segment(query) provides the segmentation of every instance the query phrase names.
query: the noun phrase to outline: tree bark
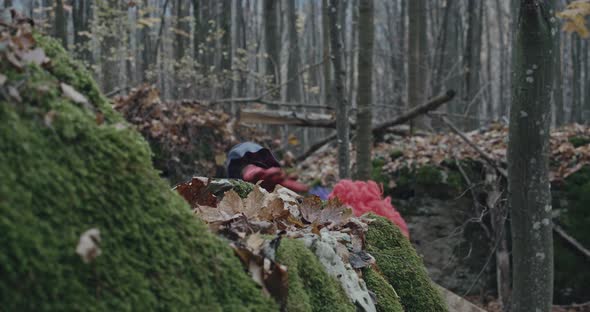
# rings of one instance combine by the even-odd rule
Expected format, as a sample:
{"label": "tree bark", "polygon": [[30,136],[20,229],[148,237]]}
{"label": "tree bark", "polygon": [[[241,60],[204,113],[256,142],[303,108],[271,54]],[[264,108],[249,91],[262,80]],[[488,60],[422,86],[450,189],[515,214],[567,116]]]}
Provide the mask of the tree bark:
{"label": "tree bark", "polygon": [[349,168],[350,160],[349,135],[348,102],[345,96],[345,92],[344,85],[346,77],[343,61],[344,54],[342,32],[341,33],[342,25],[339,25],[339,16],[338,12],[342,9],[342,2],[338,0],[330,0],[329,18],[330,24],[330,39],[331,43],[332,59],[335,75],[335,95],[337,115],[338,162],[339,174],[340,179],[346,179],[350,177],[350,170]]}
{"label": "tree bark", "polygon": [[300,79],[298,74],[300,63],[299,40],[296,27],[297,15],[297,9],[295,5],[295,0],[287,0],[287,12],[288,16],[287,27],[287,32],[289,40],[289,47],[287,72],[286,76],[288,80],[286,91],[286,97],[287,101],[298,102],[301,100]]}
{"label": "tree bark", "polygon": [[92,16],[91,6],[88,1],[80,0],[74,0],[72,3],[73,9],[72,20],[73,18],[74,38],[74,45],[79,57],[89,66],[92,61],[92,54],[90,45],[90,35],[89,37],[91,14]]}
{"label": "tree bark", "polygon": [[553,252],[551,210],[551,198],[549,176],[549,136],[551,117],[551,96],[553,81],[554,62],[552,29],[557,27],[551,13],[550,0],[521,0],[513,51],[514,59],[512,89],[513,99],[510,114],[508,157],[508,202],[510,209],[511,219],[513,261],[514,266],[513,279],[512,311],[517,312],[533,311],[544,312],[551,312],[553,291]]}
{"label": "tree bark", "polygon": [[[425,64],[426,60],[425,53],[427,48],[426,9],[426,0],[411,0],[408,4],[408,15],[410,19],[408,31],[409,41],[408,55],[409,59],[408,68],[408,101],[409,107],[414,107],[424,102],[427,97],[426,83],[427,81]],[[423,129],[429,126],[429,122],[424,116],[420,116],[411,122],[411,129]]]}
{"label": "tree bark", "polygon": [[[271,87],[280,84],[280,52],[279,43],[281,42],[280,37],[280,26],[278,18],[278,6],[279,2],[275,0],[264,0],[264,36],[267,56],[266,67],[266,75],[271,78]],[[277,94],[273,94],[273,98],[277,98]]]}
{"label": "tree bark", "polygon": [[64,49],[68,49],[67,32],[67,17],[66,13],[64,9],[64,0],[56,0],[56,4],[55,13],[56,14],[55,21],[54,30],[56,38],[58,38],[64,48]]}
{"label": "tree bark", "polygon": [[[322,0],[322,53],[325,61],[326,60],[330,57],[330,38],[329,9],[328,0]],[[329,105],[333,105],[333,89],[334,91],[332,76],[332,69],[330,61],[326,61],[323,67],[323,82],[324,102]]]}
{"label": "tree bark", "polygon": [[371,176],[372,119],[372,108],[373,62],[374,32],[374,5],[373,0],[359,0],[359,48],[358,71],[357,112],[356,164],[356,179],[361,180],[369,180]]}

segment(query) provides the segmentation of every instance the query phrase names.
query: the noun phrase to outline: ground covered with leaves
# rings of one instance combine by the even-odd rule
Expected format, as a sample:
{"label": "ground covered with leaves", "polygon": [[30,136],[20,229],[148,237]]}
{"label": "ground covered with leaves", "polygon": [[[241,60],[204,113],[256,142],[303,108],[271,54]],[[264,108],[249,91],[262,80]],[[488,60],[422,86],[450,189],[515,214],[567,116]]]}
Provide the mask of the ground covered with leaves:
{"label": "ground covered with leaves", "polygon": [[[414,169],[426,166],[444,166],[457,160],[462,161],[467,160],[485,163],[483,156],[457,135],[452,133],[443,133],[424,136],[390,136],[383,142],[377,144],[374,150],[374,159],[378,160],[379,171],[383,174],[392,175],[404,169]],[[551,134],[551,182],[561,181],[590,164],[590,127],[575,124],[554,129]],[[309,183],[320,182],[325,185],[334,185],[337,180],[337,169],[336,150],[332,147],[327,147],[311,156],[298,166],[300,178]],[[501,167],[505,167],[508,138],[508,127],[501,124],[493,124],[485,128],[467,133],[467,138],[476,145]],[[395,188],[396,184],[384,185],[389,188]]]}

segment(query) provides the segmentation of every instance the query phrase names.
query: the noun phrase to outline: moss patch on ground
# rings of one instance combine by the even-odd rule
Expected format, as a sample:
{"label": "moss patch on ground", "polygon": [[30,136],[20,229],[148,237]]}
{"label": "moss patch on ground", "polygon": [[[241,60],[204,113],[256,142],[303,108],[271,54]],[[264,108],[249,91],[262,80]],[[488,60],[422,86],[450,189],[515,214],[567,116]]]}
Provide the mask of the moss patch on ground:
{"label": "moss patch on ground", "polygon": [[385,279],[382,274],[371,268],[363,269],[363,278],[368,288],[375,294],[376,300],[376,307],[378,312],[404,312],[404,310],[399,297],[392,286]]}
{"label": "moss patch on ground", "polygon": [[[12,71],[6,61],[0,62],[0,70],[9,77],[7,84],[22,81],[19,91],[23,101],[19,103],[0,100],[0,233],[0,301],[3,309],[14,311],[84,310],[93,311],[169,310],[238,311],[277,311],[274,301],[264,297],[225,243],[208,232],[203,224],[194,218],[182,198],[173,192],[152,167],[148,145],[136,131],[131,130],[111,108],[88,74],[52,39],[36,38],[53,62],[48,70],[33,65],[20,72]],[[85,264],[75,252],[80,234],[91,228],[100,229],[102,254],[89,264]],[[65,82],[86,96],[94,108],[105,116],[105,122],[97,125],[95,112],[65,98],[58,90],[59,82]]]}
{"label": "moss patch on ground", "polygon": [[289,281],[289,293],[286,307],[286,311],[293,312],[315,312],[348,311],[352,312],[357,310],[345,294],[340,285],[337,281],[330,277],[314,254],[302,242],[291,239],[283,239],[277,253],[277,260],[288,267]]}
{"label": "moss patch on ground", "polygon": [[447,311],[446,305],[439,292],[434,286],[429,278],[422,261],[407,238],[405,238],[398,228],[385,218],[369,215],[372,218],[377,219],[370,226],[366,235],[367,245],[367,251],[377,259],[377,266],[385,278],[393,287],[401,298],[401,302],[406,312],[438,312]]}

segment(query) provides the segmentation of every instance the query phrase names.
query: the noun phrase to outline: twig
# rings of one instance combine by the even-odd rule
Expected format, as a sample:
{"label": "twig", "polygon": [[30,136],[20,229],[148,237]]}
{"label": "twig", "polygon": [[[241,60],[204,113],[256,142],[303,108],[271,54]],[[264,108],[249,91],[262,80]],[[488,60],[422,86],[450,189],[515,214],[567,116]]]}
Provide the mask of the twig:
{"label": "twig", "polygon": [[590,259],[590,250],[587,249],[580,243],[574,238],[568,234],[567,233],[563,228],[556,224],[554,224],[553,227],[554,232],[556,233],[563,239],[572,247],[573,247],[579,252],[587,258]]}
{"label": "twig", "polygon": [[486,152],[482,150],[474,143],[462,132],[447,118],[443,116],[438,117],[456,134],[471,147],[480,154],[483,159],[501,174],[505,178],[509,177],[506,170],[500,167],[496,161],[489,156]]}

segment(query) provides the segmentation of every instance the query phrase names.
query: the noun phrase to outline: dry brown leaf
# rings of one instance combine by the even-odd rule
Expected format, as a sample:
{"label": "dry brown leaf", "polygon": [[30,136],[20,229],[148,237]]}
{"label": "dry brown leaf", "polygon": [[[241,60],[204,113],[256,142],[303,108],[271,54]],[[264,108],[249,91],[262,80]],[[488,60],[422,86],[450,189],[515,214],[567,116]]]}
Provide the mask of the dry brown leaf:
{"label": "dry brown leaf", "polygon": [[217,207],[217,199],[207,188],[204,182],[197,178],[192,178],[191,181],[186,182],[176,185],[173,189],[177,191],[193,208],[198,206],[202,206]]}

